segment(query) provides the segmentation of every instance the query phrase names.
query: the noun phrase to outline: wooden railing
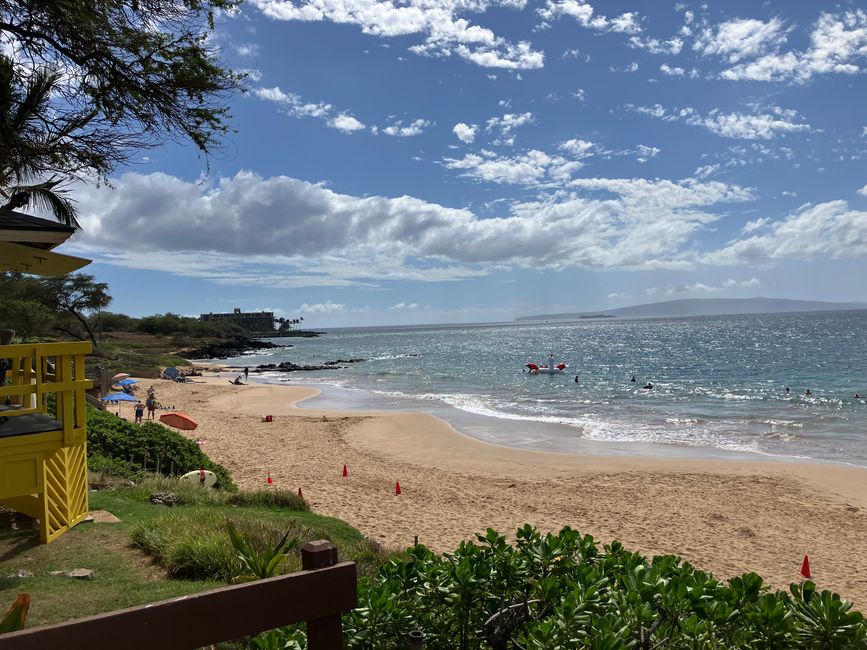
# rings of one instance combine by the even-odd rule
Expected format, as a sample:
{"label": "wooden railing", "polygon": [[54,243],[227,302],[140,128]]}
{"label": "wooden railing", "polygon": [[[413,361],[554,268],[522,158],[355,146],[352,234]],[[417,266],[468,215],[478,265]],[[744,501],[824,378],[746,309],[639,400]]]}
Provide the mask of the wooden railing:
{"label": "wooden railing", "polygon": [[337,563],[337,548],[327,540],[306,543],[301,549],[303,572],[237,585],[49,626],[0,635],[0,650],[42,650],[46,648],[86,648],[90,650],[150,650],[154,649],[185,650],[240,638],[290,624],[306,621],[308,650],[336,650],[343,647],[340,614],[357,607],[356,568],[353,562]]}
{"label": "wooden railing", "polygon": [[0,358],[5,360],[5,378],[10,384],[0,381],[0,405],[4,406],[2,415],[10,417],[32,414],[46,415],[48,411],[48,396],[54,394],[56,419],[63,423],[63,446],[72,446],[76,430],[83,433],[86,421],[85,406],[85,392],[93,383],[85,378],[84,357],[92,351],[90,342],[64,342],[58,343],[0,345]]}
{"label": "wooden railing", "polygon": [[[86,517],[88,510],[88,494],[86,452],[86,422],[85,391],[92,385],[85,377],[84,357],[92,350],[89,342],[0,345],[0,417],[0,504],[39,519],[42,543],[51,542]],[[49,399],[54,396],[54,411],[49,414]]]}

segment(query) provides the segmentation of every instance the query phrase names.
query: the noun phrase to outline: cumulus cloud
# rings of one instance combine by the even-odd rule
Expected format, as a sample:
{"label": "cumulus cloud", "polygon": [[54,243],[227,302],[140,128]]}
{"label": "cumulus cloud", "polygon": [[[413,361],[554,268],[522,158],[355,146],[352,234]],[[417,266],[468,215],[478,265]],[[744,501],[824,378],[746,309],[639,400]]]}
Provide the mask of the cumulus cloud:
{"label": "cumulus cloud", "polygon": [[682,39],[675,37],[669,40],[661,40],[654,38],[642,38],[638,36],[632,36],[628,43],[630,47],[646,50],[652,54],[661,54],[678,55],[682,50],[684,43]]}
{"label": "cumulus cloud", "polygon": [[858,190],[857,189],[857,193],[863,196],[867,196],[867,185],[866,183],[863,187]]}
{"label": "cumulus cloud", "polygon": [[431,126],[431,122],[423,119],[418,119],[404,126],[400,120],[382,129],[382,132],[387,135],[399,137],[409,137],[421,134],[425,128]]}
{"label": "cumulus cloud", "polygon": [[328,299],[326,302],[322,303],[309,304],[305,303],[297,310],[302,313],[315,314],[329,314],[338,313],[346,311],[346,308],[344,304],[335,303]]}
{"label": "cumulus cloud", "polygon": [[485,131],[490,132],[497,129],[502,136],[509,136],[514,129],[533,122],[533,114],[529,112],[518,114],[505,114],[501,117],[494,117],[487,120]]}
{"label": "cumulus cloud", "polygon": [[[587,178],[560,181],[561,191],[544,200],[510,204],[506,215],[481,218],[469,210],[449,208],[412,197],[355,196],[337,193],[325,187],[284,176],[264,178],[248,171],[209,184],[183,180],[164,173],[123,175],[113,181],[114,188],[76,187],[85,234],[67,248],[106,263],[141,269],[164,270],[226,284],[281,287],[377,286],[385,280],[452,281],[485,275],[492,270],[524,265],[536,268],[689,268],[695,264],[695,237],[720,218],[716,206],[753,199],[750,189],[718,182]],[[549,177],[551,163],[536,162]]]}
{"label": "cumulus cloud", "polygon": [[765,108],[764,112],[744,113],[725,113],[718,109],[714,109],[703,115],[691,107],[668,109],[658,104],[650,106],[636,106],[628,104],[626,109],[639,113],[646,114],[665,121],[681,121],[690,125],[703,127],[720,136],[730,138],[753,140],[761,139],[770,140],[781,134],[811,131],[810,125],[799,121],[800,117],[797,111],[773,106]]}
{"label": "cumulus cloud", "polygon": [[561,142],[558,146],[558,148],[568,153],[573,157],[578,159],[585,158],[591,155],[595,146],[594,142],[577,139],[571,139]]}
{"label": "cumulus cloud", "polygon": [[726,246],[702,257],[705,262],[714,264],[767,263],[784,259],[810,260],[820,256],[827,256],[832,258],[859,257],[867,255],[867,212],[850,209],[846,201],[836,200],[802,208],[785,218],[766,225],[765,233],[733,241]]}
{"label": "cumulus cloud", "polygon": [[626,12],[612,19],[600,14],[596,14],[593,6],[584,0],[547,0],[545,6],[537,10],[543,21],[543,25],[564,16],[572,17],[583,27],[599,31],[616,32],[633,34],[641,32],[640,18],[638,14],[633,12]]}
{"label": "cumulus cloud", "polygon": [[662,151],[659,148],[640,144],[636,146],[637,155],[636,160],[642,163],[646,162],[651,158],[655,157]]}
{"label": "cumulus cloud", "polygon": [[364,129],[365,125],[356,118],[346,113],[342,113],[328,120],[328,125],[345,133],[351,133],[355,131]]}
{"label": "cumulus cloud", "polygon": [[560,182],[568,180],[574,172],[583,167],[583,163],[575,160],[569,160],[561,156],[552,156],[542,151],[534,150],[515,156],[502,156],[487,150],[482,150],[479,154],[469,153],[460,159],[444,158],[443,165],[448,169],[461,171],[463,176],[482,181],[506,184],[516,184],[529,185],[547,180]]}
{"label": "cumulus cloud", "polygon": [[685,74],[685,69],[680,67],[672,67],[664,63],[660,65],[660,71],[664,74],[668,76],[678,76],[683,77]]}
{"label": "cumulus cloud", "polygon": [[468,125],[462,122],[456,124],[453,128],[453,132],[459,140],[467,144],[473,143],[474,142],[477,129],[477,125]]}
{"label": "cumulus cloud", "polygon": [[531,69],[544,67],[544,56],[542,52],[534,50],[529,42],[512,43],[487,28],[471,23],[463,14],[482,14],[492,7],[524,8],[525,0],[480,0],[470,3],[454,0],[440,0],[436,2],[421,0],[373,0],[351,3],[338,0],[251,0],[251,4],[273,19],[292,21],[325,21],[359,26],[363,33],[383,38],[418,34],[425,36],[422,42],[409,48],[413,52],[420,55],[439,57],[458,56],[479,66],[512,69]]}
{"label": "cumulus cloud", "polygon": [[356,118],[350,115],[345,111],[335,115],[334,106],[323,102],[305,102],[299,95],[281,90],[278,85],[272,88],[254,88],[251,92],[254,97],[277,104],[281,112],[296,118],[309,117],[323,119],[327,126],[349,133],[366,128],[364,124]]}
{"label": "cumulus cloud", "polygon": [[766,22],[754,19],[735,19],[724,22],[712,27],[705,27],[697,36],[693,44],[693,49],[705,55],[714,55],[721,56],[730,63],[736,63],[746,58],[751,58],[776,48],[786,42],[787,32],[783,22],[777,18],[773,18]]}
{"label": "cumulus cloud", "polygon": [[[859,9],[836,14],[822,13],[815,24],[810,35],[810,45],[807,49],[784,51],[779,47],[785,39],[783,34],[777,33],[766,46],[752,39],[753,50],[737,49],[733,42],[729,52],[719,50],[720,54],[726,55],[729,62],[737,64],[721,72],[720,77],[731,80],[778,81],[790,81],[798,83],[806,83],[818,74],[857,74],[863,70],[859,64],[867,55],[867,12]],[[740,61],[752,54],[761,54],[752,60]],[[761,55],[770,46],[770,51]]]}

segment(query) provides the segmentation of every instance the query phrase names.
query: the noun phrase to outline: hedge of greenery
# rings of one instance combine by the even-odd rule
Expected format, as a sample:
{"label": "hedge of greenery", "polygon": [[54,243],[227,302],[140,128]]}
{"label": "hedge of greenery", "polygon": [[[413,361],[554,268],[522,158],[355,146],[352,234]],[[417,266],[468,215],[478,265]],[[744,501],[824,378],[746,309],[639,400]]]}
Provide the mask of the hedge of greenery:
{"label": "hedge of greenery", "polygon": [[749,573],[724,583],[671,555],[648,559],[628,551],[617,541],[600,549],[592,538],[567,527],[558,534],[543,535],[528,525],[518,531],[514,547],[492,529],[476,543],[463,542],[455,553],[439,556],[421,545],[408,550],[408,559],[385,564],[375,579],[360,581],[359,608],[344,617],[344,631],[348,648],[398,649],[407,647],[407,634],[416,628],[425,632],[425,648],[552,649],[556,648],[621,649],[823,648],[832,649],[867,648],[867,628],[864,617],[836,594],[817,590],[812,581],[792,585],[789,592],[770,592],[760,576]]}
{"label": "hedge of greenery", "polygon": [[196,443],[160,424],[152,422],[137,425],[121,419],[110,413],[88,407],[87,423],[88,437],[88,466],[91,472],[100,471],[122,477],[134,475],[144,462],[153,471],[159,458],[160,473],[167,475],[173,470],[175,474],[182,474],[193,470],[204,469],[214,472],[218,478],[217,487],[232,491],[237,489],[225,467],[211,461]]}

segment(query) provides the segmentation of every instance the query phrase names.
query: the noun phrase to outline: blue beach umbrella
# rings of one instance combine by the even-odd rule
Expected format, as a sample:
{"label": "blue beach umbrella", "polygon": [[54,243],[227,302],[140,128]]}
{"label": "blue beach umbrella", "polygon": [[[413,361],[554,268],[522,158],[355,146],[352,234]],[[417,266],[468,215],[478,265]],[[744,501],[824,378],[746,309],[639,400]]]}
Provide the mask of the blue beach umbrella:
{"label": "blue beach umbrella", "polygon": [[124,386],[131,385],[137,383],[139,383],[139,380],[131,379],[132,378],[127,378],[117,382],[117,385]]}
{"label": "blue beach umbrella", "polygon": [[[139,401],[135,397],[128,395],[124,393],[112,393],[99,398],[104,402],[113,402],[118,403],[126,401],[129,402],[129,401],[134,402]],[[119,410],[118,413],[119,416]]]}
{"label": "blue beach umbrella", "polygon": [[100,401],[108,402],[137,401],[137,398],[131,396],[124,393],[112,393],[102,397]]}

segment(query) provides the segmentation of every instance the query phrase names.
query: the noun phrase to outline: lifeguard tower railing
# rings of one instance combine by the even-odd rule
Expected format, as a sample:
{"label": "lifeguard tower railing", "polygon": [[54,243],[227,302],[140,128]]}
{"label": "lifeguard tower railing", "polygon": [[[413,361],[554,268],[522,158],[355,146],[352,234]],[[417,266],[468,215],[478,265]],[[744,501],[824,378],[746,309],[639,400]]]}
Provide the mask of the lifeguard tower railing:
{"label": "lifeguard tower railing", "polygon": [[84,357],[93,350],[89,342],[0,345],[0,367],[5,369],[0,378],[0,504],[39,519],[42,543],[49,543],[88,515],[88,493],[86,447],[86,391],[93,383],[85,377]]}

